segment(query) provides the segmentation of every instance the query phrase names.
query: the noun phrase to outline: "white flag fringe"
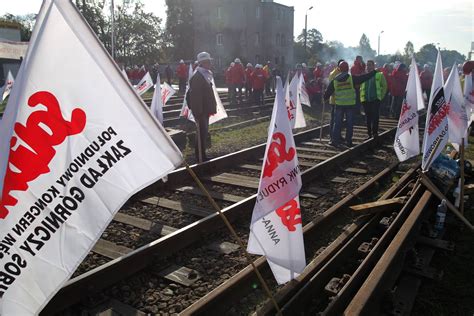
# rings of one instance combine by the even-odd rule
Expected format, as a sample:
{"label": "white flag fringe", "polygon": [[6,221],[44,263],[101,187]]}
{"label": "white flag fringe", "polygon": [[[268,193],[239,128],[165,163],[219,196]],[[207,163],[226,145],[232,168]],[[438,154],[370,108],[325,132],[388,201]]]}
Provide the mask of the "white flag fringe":
{"label": "white flag fringe", "polygon": [[464,138],[464,142],[467,146],[468,113],[465,104],[459,76],[456,64],[454,64],[450,74],[445,84],[444,88],[446,100],[449,107],[448,123],[449,135],[449,140],[455,147],[458,151],[463,139]]}
{"label": "white flag fringe", "polygon": [[3,85],[3,90],[0,96],[1,97],[0,102],[1,102],[6,99],[9,95],[13,86],[14,82],[15,81],[13,76],[9,70],[6,79],[4,87]]}
{"label": "white flag fringe", "polygon": [[[447,144],[449,136],[448,121],[449,106],[446,102],[444,93],[443,82],[443,69],[440,50],[438,50],[437,60],[431,89],[430,100],[428,106],[425,128],[423,142],[422,170],[426,171],[441,152]],[[430,156],[437,145],[439,143],[438,149],[436,150],[430,163],[428,164]]]}
{"label": "white flag fringe", "polygon": [[139,95],[143,95],[146,92],[152,87],[153,87],[153,81],[149,72],[147,72],[137,85],[135,87],[136,90]]}
{"label": "white flag fringe", "polygon": [[416,62],[414,58],[412,58],[411,66],[406,88],[406,96],[403,101],[394,143],[394,148],[400,162],[404,161],[419,154],[420,152],[418,124],[419,117],[417,111],[421,103],[423,107],[423,100],[421,86],[417,84],[419,77]]}
{"label": "white flag fringe", "polygon": [[299,193],[302,183],[294,141],[285,106],[285,94],[280,77],[277,77],[277,88],[273,112],[270,124],[265,156],[261,174],[256,203],[253,212],[247,249],[249,253],[265,255],[278,284],[283,284],[298,276],[304,269],[306,265],[299,198]]}
{"label": "white flag fringe", "polygon": [[37,19],[27,52],[12,90],[4,118],[0,123],[0,220],[0,240],[8,240],[9,244],[0,248],[0,273],[4,282],[7,275],[9,281],[0,283],[0,315],[36,315],[70,277],[125,201],[136,192],[161,178],[183,161],[180,152],[127,81],[70,0],[45,0]]}
{"label": "white flag fringe", "polygon": [[301,91],[300,85],[302,80],[295,74],[291,81],[289,85],[285,85],[288,90],[289,99],[286,99],[286,104],[288,115],[290,122],[292,128],[301,128],[306,127],[306,124],[302,108],[301,99],[301,95],[300,91]]}

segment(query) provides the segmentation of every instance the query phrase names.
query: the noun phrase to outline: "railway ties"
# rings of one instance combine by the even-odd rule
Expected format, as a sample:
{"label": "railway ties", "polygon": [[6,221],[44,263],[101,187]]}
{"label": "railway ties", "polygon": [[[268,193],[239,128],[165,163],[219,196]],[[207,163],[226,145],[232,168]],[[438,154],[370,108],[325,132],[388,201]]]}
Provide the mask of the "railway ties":
{"label": "railway ties", "polygon": [[[126,233],[134,233],[137,244],[117,242],[118,250],[101,241],[97,246],[114,250],[109,256],[117,258],[101,266],[94,267],[93,261],[96,256],[91,254],[86,261],[89,268],[83,269],[79,272],[90,271],[78,278],[72,279],[44,311],[51,312],[69,306],[91,293],[97,293],[127,277],[132,277],[131,284],[141,275],[146,275],[145,279],[153,279],[153,288],[163,291],[171,290],[178,294],[177,300],[182,299],[188,304],[197,300],[209,290],[216,287],[246,266],[241,254],[234,249],[227,253],[221,251],[232,249],[233,241],[221,222],[200,192],[187,180],[188,176],[185,170],[178,170],[169,175],[169,183],[160,186],[167,189],[159,196],[152,194],[152,188],[128,202],[118,215],[111,226],[119,227],[118,234],[106,230],[105,240],[109,242],[118,241],[117,237],[124,239]],[[336,149],[330,146],[311,146],[311,143],[319,143],[319,128],[294,135],[299,153],[305,148],[320,149],[321,153],[306,151],[310,155],[318,155],[326,159],[300,159],[303,172],[304,185],[301,195],[301,205],[311,211],[303,210],[305,224],[311,224],[311,220],[323,218],[323,209],[341,200],[340,196],[336,198],[327,186],[337,185],[339,194],[349,194],[354,198],[351,187],[369,179],[376,174],[363,163],[354,161],[371,148],[375,148],[380,140],[365,141],[351,149]],[[264,144],[222,158],[192,167],[202,176],[214,172],[207,181],[212,195],[222,207],[229,220],[236,222],[242,238],[247,238],[251,210],[255,202],[255,194],[262,162],[257,159],[263,156]],[[199,280],[195,285],[198,290],[192,296],[186,287],[167,280],[159,274],[173,263],[200,273]],[[146,312],[152,311],[147,304],[135,303],[125,296],[114,295],[110,297]],[[236,181],[226,181],[230,184],[213,182],[212,176],[243,182],[245,186],[236,185]],[[334,183],[329,180],[339,177],[356,178],[360,180]],[[381,138],[393,136],[394,130],[381,131]],[[352,164],[343,168],[335,168],[349,162]],[[327,176],[321,181],[328,172],[334,172],[334,176]],[[129,291],[140,291],[138,285]],[[389,149],[381,149],[389,157]],[[374,162],[379,160],[369,157],[369,161]],[[203,259],[201,255],[207,255],[209,259]],[[152,286],[144,290],[152,292]],[[379,161],[383,166],[388,161]],[[152,262],[154,269],[148,268]],[[310,179],[320,181],[312,183]],[[364,127],[358,129],[363,133]],[[161,297],[167,294],[156,294]],[[120,247],[127,247],[129,251]],[[121,252],[123,256],[116,256]]]}

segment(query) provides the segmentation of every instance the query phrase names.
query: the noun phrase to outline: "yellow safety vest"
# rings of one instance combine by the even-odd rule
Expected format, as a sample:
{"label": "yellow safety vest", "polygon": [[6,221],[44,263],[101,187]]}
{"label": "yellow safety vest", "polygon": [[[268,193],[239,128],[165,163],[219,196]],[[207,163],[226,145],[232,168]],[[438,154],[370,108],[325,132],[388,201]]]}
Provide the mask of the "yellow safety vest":
{"label": "yellow safety vest", "polygon": [[[375,76],[376,94],[376,98],[381,101],[384,97],[387,91],[387,84],[385,78],[383,74],[379,72],[376,72]],[[365,96],[366,92],[366,82],[363,82],[360,88],[360,98],[361,102],[365,102],[366,100]]]}
{"label": "yellow safety vest", "polygon": [[337,80],[333,80],[334,88],[335,104],[341,106],[348,106],[356,104],[356,95],[351,75],[350,74],[346,80],[341,82]]}

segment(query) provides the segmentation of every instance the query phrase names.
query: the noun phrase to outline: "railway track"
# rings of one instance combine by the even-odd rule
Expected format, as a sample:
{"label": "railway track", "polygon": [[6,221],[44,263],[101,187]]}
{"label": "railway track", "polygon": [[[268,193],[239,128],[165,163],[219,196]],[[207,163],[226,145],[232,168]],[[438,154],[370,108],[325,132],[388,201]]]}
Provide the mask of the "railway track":
{"label": "railway track", "polygon": [[[74,278],[70,280],[43,311],[44,316],[66,310],[70,312],[88,308],[88,302],[98,297],[113,297],[119,302],[153,313],[165,310],[169,313],[180,312],[244,268],[246,264],[220,220],[197,190],[183,168],[170,174],[166,183],[158,183],[148,188],[133,198],[121,210],[92,251],[79,268]],[[319,127],[295,135],[304,184],[301,197],[303,219],[309,226],[326,221],[325,216],[332,205],[344,200],[346,195],[358,201],[357,186],[377,175],[394,161],[390,144],[394,134],[394,120],[381,119],[381,127],[384,131],[378,141],[364,141],[365,127],[355,127],[354,141],[358,145],[351,149],[329,147],[327,138],[319,141]],[[263,144],[192,167],[195,172],[204,180],[229,219],[236,222],[240,237],[247,238],[250,213],[253,207],[265,145]],[[372,187],[392,172],[395,167],[391,166],[367,186]],[[377,151],[370,154],[369,151],[381,145]],[[180,278],[185,279],[184,284],[178,282]],[[352,220],[346,213],[345,220]],[[351,166],[342,168],[344,164]],[[333,193],[329,187],[338,193]]]}

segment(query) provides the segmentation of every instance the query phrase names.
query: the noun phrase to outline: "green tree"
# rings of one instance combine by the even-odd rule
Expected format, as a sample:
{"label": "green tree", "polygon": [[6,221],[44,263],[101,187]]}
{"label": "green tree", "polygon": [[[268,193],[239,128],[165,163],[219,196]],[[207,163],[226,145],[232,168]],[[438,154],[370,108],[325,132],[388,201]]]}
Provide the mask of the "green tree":
{"label": "green tree", "polygon": [[408,41],[405,46],[404,51],[404,61],[407,65],[410,64],[411,59],[414,55],[415,57],[415,52],[413,44],[411,41]]}
{"label": "green tree", "polygon": [[422,46],[419,51],[416,55],[416,60],[421,64],[425,64],[429,63],[433,65],[436,63],[437,51],[437,49],[434,44],[427,44],[423,46]]}
{"label": "green tree", "polygon": [[361,56],[363,56],[364,60],[371,59],[372,59],[375,57],[375,53],[377,53],[371,48],[370,41],[367,36],[363,33],[360,39],[358,49]]}
{"label": "green tree", "polygon": [[458,51],[454,50],[448,50],[445,49],[441,50],[441,55],[444,67],[450,67],[454,64],[461,64],[466,60],[466,56],[459,53]]}
{"label": "green tree", "polygon": [[176,59],[194,59],[195,52],[193,51],[194,45],[193,21],[191,0],[166,0],[167,10],[166,32],[168,37],[167,39],[170,44],[171,50]]}
{"label": "green tree", "polygon": [[7,13],[0,17],[0,23],[7,27],[12,27],[16,28],[17,24],[20,28],[20,35],[21,41],[29,41],[36,18],[36,14],[19,15],[15,15]]}

